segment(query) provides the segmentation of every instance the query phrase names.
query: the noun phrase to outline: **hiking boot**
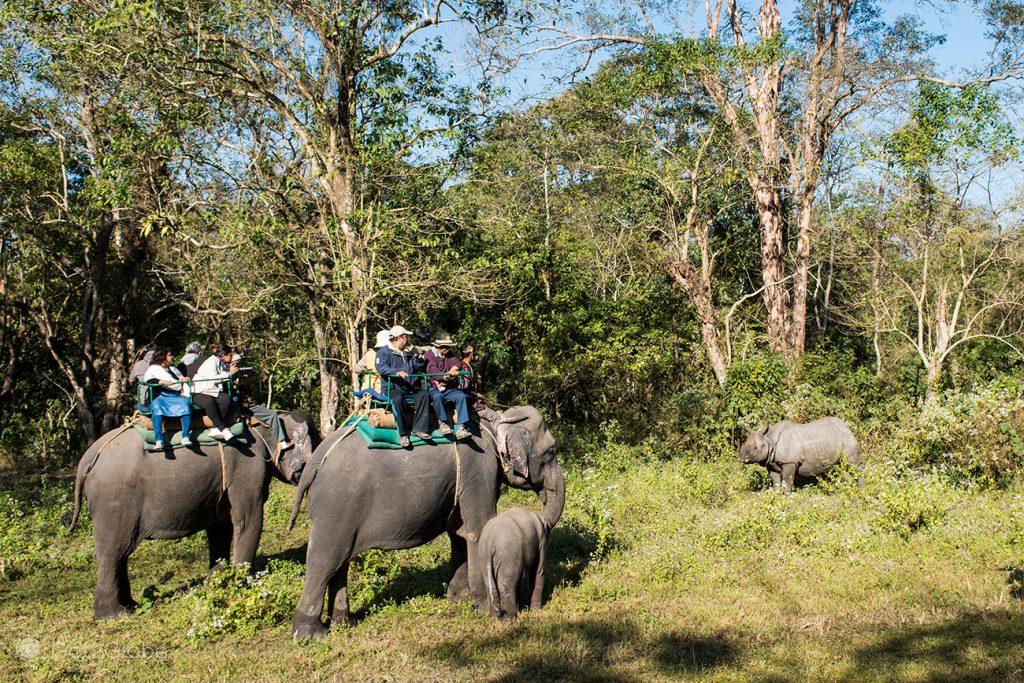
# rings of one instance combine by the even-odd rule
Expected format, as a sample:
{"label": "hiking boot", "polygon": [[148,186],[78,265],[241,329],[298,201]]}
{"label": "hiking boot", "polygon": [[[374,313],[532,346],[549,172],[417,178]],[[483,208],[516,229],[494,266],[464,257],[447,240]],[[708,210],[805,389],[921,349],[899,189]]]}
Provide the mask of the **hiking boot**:
{"label": "hiking boot", "polygon": [[413,436],[415,436],[421,439],[421,440],[428,441],[432,438],[431,437],[430,435],[424,432],[413,432]]}
{"label": "hiking boot", "polygon": [[154,449],[157,450],[163,450],[164,448],[164,442],[161,440],[159,440],[154,443]]}
{"label": "hiking boot", "polygon": [[190,438],[184,436],[181,440],[181,445],[185,447],[191,447],[193,442],[192,442]]}
{"label": "hiking boot", "polygon": [[411,439],[407,436],[401,436],[399,442],[401,447],[406,448],[411,448]]}
{"label": "hiking boot", "polygon": [[460,440],[465,439],[471,436],[470,431],[462,425],[458,425],[455,431],[454,436],[456,440]]}
{"label": "hiking boot", "polygon": [[446,423],[441,422],[439,425],[439,430],[442,435],[446,437],[452,436],[453,432],[452,428]]}

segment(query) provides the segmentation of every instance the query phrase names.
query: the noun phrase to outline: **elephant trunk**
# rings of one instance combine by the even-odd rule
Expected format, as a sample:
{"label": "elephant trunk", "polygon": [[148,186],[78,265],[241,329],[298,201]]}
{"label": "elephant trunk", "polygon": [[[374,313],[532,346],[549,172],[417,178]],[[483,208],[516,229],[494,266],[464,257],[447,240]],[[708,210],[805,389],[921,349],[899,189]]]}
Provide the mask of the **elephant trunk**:
{"label": "elephant trunk", "polygon": [[544,482],[541,497],[543,504],[542,518],[549,528],[553,528],[560,519],[564,508],[565,498],[565,487],[563,474],[558,464],[552,461],[545,469]]}

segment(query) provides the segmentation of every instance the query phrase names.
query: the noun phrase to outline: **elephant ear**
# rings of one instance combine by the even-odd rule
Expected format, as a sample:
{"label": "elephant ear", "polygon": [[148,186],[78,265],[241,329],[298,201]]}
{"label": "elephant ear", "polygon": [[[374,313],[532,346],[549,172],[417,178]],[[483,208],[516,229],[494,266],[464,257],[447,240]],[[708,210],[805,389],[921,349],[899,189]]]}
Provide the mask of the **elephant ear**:
{"label": "elephant ear", "polygon": [[520,408],[511,408],[503,413],[497,424],[496,433],[496,441],[499,459],[507,475],[511,475],[510,479],[515,477],[529,479],[530,472],[529,461],[529,456],[533,448],[534,437],[527,425],[522,424],[531,418],[529,412]]}

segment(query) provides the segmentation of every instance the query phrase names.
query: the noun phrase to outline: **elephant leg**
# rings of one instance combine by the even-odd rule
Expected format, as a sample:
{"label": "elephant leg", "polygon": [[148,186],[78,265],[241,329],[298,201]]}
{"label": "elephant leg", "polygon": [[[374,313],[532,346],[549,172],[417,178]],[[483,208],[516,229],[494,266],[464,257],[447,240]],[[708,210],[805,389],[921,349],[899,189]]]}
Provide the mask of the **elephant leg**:
{"label": "elephant leg", "polygon": [[206,529],[207,540],[209,553],[209,566],[211,571],[217,567],[228,563],[230,559],[231,548],[233,537],[233,529],[231,523],[226,521],[222,521]]}
{"label": "elephant leg", "polygon": [[241,505],[232,505],[231,512],[231,523],[233,527],[234,544],[233,549],[233,561],[237,564],[247,564],[251,566],[255,559],[261,537],[263,522],[263,502],[258,498],[254,500],[243,501]]}
{"label": "elephant leg", "polygon": [[94,518],[93,533],[97,564],[97,581],[94,599],[94,617],[98,620],[115,618],[126,614],[135,604],[131,596],[128,572],[128,559],[138,544],[133,523],[126,532],[120,525],[123,520],[119,519],[108,521],[105,516],[97,513]]}
{"label": "elephant leg", "polygon": [[542,605],[542,600],[544,585],[545,561],[546,549],[543,544],[540,549],[534,564],[530,569],[529,582],[529,590],[530,594],[529,603],[531,610],[539,610]]}
{"label": "elephant leg", "polygon": [[328,588],[328,603],[331,607],[331,623],[351,624],[347,591],[347,583],[349,563],[345,561],[329,581]]}
{"label": "elephant leg", "polygon": [[499,618],[506,619],[511,619],[516,617],[518,613],[518,591],[520,575],[517,567],[512,569],[505,568],[500,574],[497,579],[499,587],[501,614]]}
{"label": "elephant leg", "polygon": [[97,582],[94,600],[94,619],[101,620],[115,618],[123,615],[130,611],[136,604],[131,596],[128,568],[128,559],[135,545],[109,547],[97,544]]}
{"label": "elephant leg", "polygon": [[782,484],[782,476],[780,471],[769,469],[768,471],[772,483],[772,487],[778,489]]}
{"label": "elephant leg", "polygon": [[352,547],[351,539],[344,545],[336,538],[324,531],[322,526],[314,523],[307,549],[306,565],[307,571],[302,592],[293,617],[292,632],[293,637],[299,639],[315,639],[327,635],[328,628],[321,620],[328,584],[343,566],[347,567]]}
{"label": "elephant leg", "polygon": [[783,490],[787,493],[793,492],[795,476],[797,471],[797,464],[793,463],[791,464],[787,463],[787,464],[782,465],[782,470]]}
{"label": "elephant leg", "polygon": [[449,530],[448,534],[451,542],[451,577],[449,581],[447,593],[449,600],[456,602],[464,600],[468,597],[469,586],[468,579],[467,553],[466,540]]}
{"label": "elephant leg", "polygon": [[118,600],[119,604],[129,609],[133,608],[138,604],[132,599],[128,571],[128,556],[126,555],[118,562],[116,570]]}

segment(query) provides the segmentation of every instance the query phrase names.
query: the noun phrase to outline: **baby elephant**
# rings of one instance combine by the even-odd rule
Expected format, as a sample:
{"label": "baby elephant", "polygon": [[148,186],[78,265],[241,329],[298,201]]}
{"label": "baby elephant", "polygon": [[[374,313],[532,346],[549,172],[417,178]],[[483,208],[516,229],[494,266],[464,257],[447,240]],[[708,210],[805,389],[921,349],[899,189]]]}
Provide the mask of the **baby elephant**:
{"label": "baby elephant", "polygon": [[807,477],[819,477],[840,461],[841,455],[845,454],[849,463],[861,466],[860,450],[855,437],[843,421],[834,417],[825,417],[807,424],[796,423],[783,420],[763,429],[749,431],[747,439],[740,449],[739,456],[743,464],[762,464],[767,468],[774,487],[782,486],[786,492],[791,492],[796,474]]}
{"label": "baby elephant", "polygon": [[545,547],[551,527],[539,513],[516,507],[508,510],[489,520],[482,529],[478,544],[479,556],[484,568],[490,614],[503,619],[516,617],[518,609],[517,589],[523,575],[529,576],[530,609],[539,609],[541,605],[545,557]]}

